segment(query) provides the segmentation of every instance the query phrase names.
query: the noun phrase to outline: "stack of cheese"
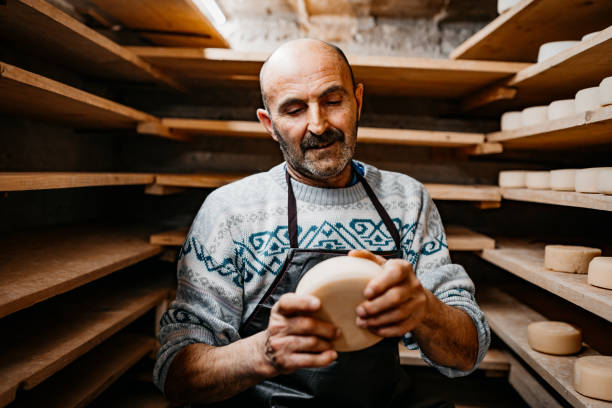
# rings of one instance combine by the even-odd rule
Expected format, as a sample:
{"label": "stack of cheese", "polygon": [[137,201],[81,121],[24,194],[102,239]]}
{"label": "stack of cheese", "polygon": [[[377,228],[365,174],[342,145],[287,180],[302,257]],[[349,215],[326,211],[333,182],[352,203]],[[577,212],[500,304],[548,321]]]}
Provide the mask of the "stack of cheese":
{"label": "stack of cheese", "polygon": [[503,171],[499,173],[499,186],[505,188],[549,189],[559,191],[574,191],[582,193],[593,193],[612,194],[612,167],[602,167],[598,168],[576,169],[563,169],[548,171],[524,171],[520,170],[512,171]]}

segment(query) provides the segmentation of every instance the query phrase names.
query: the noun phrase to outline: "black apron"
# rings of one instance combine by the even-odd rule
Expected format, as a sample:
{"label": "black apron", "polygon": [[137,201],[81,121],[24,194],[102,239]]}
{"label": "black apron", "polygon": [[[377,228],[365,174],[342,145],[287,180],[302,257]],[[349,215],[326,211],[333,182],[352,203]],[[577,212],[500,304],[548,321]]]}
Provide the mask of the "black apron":
{"label": "black apron", "polygon": [[[339,352],[337,360],[327,367],[308,369],[299,369],[288,375],[280,375],[250,388],[228,400],[215,404],[216,407],[325,407],[329,406],[342,407],[402,407],[425,406],[453,406],[451,405],[427,404],[423,405],[411,399],[410,382],[399,361],[398,344],[400,338],[386,338],[376,344],[363,350],[348,352]],[[267,329],[271,308],[283,294],[295,291],[298,283],[307,271],[320,262],[333,257],[348,254],[347,250],[298,249],[297,206],[290,178],[287,172],[286,177],[288,189],[288,229],[291,247],[283,267],[255,309],[239,330],[242,339]],[[399,231],[363,176],[358,171],[354,170],[358,180],[362,185],[394,241],[396,250],[373,252],[388,259],[402,257]]]}

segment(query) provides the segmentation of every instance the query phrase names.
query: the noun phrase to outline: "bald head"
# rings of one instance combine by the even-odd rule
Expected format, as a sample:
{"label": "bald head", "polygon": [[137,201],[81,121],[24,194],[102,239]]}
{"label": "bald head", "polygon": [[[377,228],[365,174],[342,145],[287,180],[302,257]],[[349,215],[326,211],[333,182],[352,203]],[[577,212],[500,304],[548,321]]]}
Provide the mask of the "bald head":
{"label": "bald head", "polygon": [[[264,106],[268,111],[270,91],[277,79],[293,75],[303,75],[307,69],[317,69],[317,65],[319,69],[325,64],[332,64],[336,66],[342,76],[347,76],[352,84],[352,89],[354,92],[356,84],[353,73],[347,58],[341,49],[334,45],[320,40],[312,39],[299,39],[285,43],[275,50],[268,58],[263,65],[260,71],[260,88]],[[316,64],[315,66],[304,66],[306,61]]]}

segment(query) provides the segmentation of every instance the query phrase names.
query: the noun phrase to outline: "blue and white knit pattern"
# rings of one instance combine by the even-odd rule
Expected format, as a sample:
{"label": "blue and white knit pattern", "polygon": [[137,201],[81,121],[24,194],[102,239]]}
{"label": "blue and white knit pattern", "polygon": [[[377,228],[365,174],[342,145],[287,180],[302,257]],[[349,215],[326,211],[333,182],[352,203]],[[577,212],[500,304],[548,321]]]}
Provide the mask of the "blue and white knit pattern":
{"label": "blue and white knit pattern", "polygon": [[[290,247],[287,223],[287,189],[283,163],[266,172],[254,175],[215,190],[208,196],[197,215],[179,255],[177,297],[163,317],[159,337],[161,346],[154,372],[155,383],[163,390],[169,366],[177,353],[188,344],[199,342],[221,347],[240,339],[239,327],[249,316],[280,270]],[[364,164],[364,176],[400,231],[403,258],[411,262],[422,285],[447,304],[465,310],[473,320],[478,332],[479,350],[477,367],[487,351],[490,341],[490,332],[485,318],[474,299],[474,285],[462,267],[451,263],[444,230],[438,211],[424,186],[409,176],[380,170]],[[318,188],[292,181],[297,201],[299,248],[394,250],[394,242],[360,183],[341,189]],[[423,356],[427,362],[449,377],[461,376],[470,373],[438,365]],[[418,346],[407,332],[404,341],[406,347],[416,350]]]}

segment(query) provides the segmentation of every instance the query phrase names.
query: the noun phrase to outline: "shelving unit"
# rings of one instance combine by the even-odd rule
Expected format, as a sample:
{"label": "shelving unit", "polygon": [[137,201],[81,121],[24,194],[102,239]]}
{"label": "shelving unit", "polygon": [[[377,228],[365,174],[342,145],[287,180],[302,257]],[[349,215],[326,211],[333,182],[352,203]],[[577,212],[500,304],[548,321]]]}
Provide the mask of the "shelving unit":
{"label": "shelving unit", "polygon": [[66,172],[0,172],[0,191],[25,191],[55,189],[78,188],[86,187],[109,186],[144,185],[153,183],[155,180],[154,174],[138,173],[88,173]]}
{"label": "shelving unit", "polygon": [[605,211],[612,211],[612,195],[592,194],[573,192],[546,190],[537,190],[522,188],[501,188],[502,197],[506,200],[512,200],[564,206],[594,209]]}
{"label": "shelving unit", "polygon": [[[478,369],[487,371],[510,372],[510,361],[507,353],[501,350],[494,349],[490,349],[485,356]],[[407,350],[400,341],[399,348],[400,363],[403,365],[414,366],[427,366],[427,363],[422,359],[418,350]]]}

